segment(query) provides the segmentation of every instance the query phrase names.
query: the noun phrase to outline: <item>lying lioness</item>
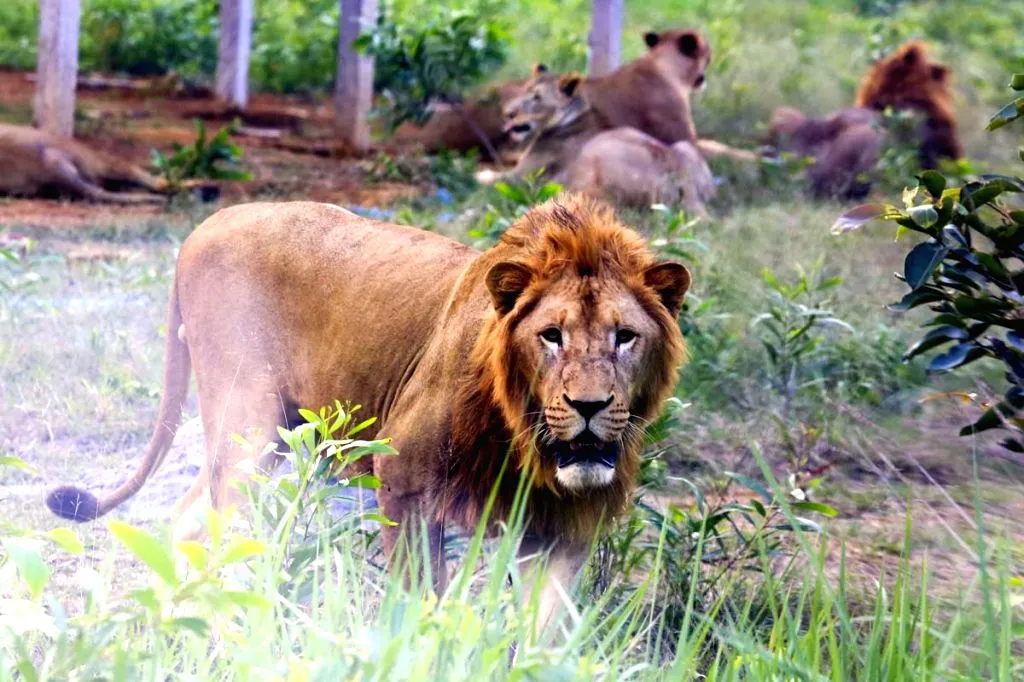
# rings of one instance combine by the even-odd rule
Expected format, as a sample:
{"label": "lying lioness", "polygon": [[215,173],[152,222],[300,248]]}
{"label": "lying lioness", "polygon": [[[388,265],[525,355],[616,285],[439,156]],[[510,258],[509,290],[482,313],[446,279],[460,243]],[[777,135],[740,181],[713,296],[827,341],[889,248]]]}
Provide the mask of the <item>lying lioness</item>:
{"label": "lying lioness", "polygon": [[627,127],[604,129],[585,94],[578,88],[583,79],[576,74],[558,78],[537,71],[521,97],[525,101],[506,123],[511,135],[530,135],[532,139],[514,171],[515,176],[523,177],[543,170],[545,177],[571,190],[606,198],[623,205],[649,206],[653,203],[682,204],[696,214],[706,214],[705,202],[716,193],[712,176],[705,159],[693,143],[683,142],[667,145],[639,130]]}
{"label": "lying lioness", "polygon": [[112,191],[124,187],[137,187],[156,193],[167,191],[166,182],[119,158],[98,152],[75,140],[56,136],[31,127],[0,124],[0,194],[19,196],[36,196],[49,192],[72,195],[97,201],[124,203],[138,203],[163,202],[165,198],[156,194]]}

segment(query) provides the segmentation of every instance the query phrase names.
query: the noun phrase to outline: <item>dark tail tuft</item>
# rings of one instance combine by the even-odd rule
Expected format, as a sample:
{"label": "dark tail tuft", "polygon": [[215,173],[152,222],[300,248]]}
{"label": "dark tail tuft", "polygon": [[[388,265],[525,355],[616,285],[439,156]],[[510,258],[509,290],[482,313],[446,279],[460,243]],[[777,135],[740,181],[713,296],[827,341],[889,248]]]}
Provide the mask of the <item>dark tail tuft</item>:
{"label": "dark tail tuft", "polygon": [[47,495],[46,502],[49,509],[56,515],[62,518],[79,522],[91,521],[98,517],[98,500],[94,495],[84,490],[71,486],[62,486],[53,490]]}

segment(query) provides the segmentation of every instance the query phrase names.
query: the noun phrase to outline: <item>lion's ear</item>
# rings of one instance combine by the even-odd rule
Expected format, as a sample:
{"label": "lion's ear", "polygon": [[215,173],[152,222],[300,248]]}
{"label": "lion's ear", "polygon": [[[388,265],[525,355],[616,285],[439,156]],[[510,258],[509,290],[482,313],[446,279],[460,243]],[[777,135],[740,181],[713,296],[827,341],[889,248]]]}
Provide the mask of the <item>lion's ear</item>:
{"label": "lion's ear", "polygon": [[903,56],[903,60],[906,65],[913,65],[919,61],[923,55],[921,47],[917,44],[911,44],[906,50]]}
{"label": "lion's ear", "polygon": [[658,33],[651,31],[645,33],[643,37],[646,44],[648,48],[652,48],[656,46],[660,40],[660,37]]}
{"label": "lion's ear", "polygon": [[532,75],[535,76],[548,72],[549,70],[546,64],[542,63],[536,63],[532,70]]}
{"label": "lion's ear", "polygon": [[680,263],[672,262],[663,262],[651,266],[644,271],[644,283],[658,295],[662,303],[673,317],[677,316],[681,308],[686,293],[690,287],[691,279],[689,270]]}
{"label": "lion's ear", "polygon": [[558,85],[559,90],[566,96],[571,97],[576,93],[578,87],[582,81],[582,77],[578,74],[567,74],[560,79]]}
{"label": "lion's ear", "polygon": [[684,56],[691,57],[695,57],[699,52],[701,43],[700,38],[695,32],[688,32],[681,35],[678,40],[678,46],[680,51]]}
{"label": "lion's ear", "polygon": [[498,263],[491,267],[486,276],[486,285],[492,298],[494,307],[501,315],[505,315],[513,309],[518,298],[527,287],[532,277],[531,271],[525,265],[511,261],[506,261]]}
{"label": "lion's ear", "polygon": [[930,66],[930,78],[937,83],[945,83],[948,77],[949,73],[948,67],[938,64]]}

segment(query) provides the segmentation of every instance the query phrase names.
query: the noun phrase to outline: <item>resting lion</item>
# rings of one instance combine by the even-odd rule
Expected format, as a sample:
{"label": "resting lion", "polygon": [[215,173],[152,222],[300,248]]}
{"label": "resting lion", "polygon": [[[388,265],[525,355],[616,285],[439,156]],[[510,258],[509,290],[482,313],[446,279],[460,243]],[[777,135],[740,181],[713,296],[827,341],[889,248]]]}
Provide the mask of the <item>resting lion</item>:
{"label": "resting lion", "polygon": [[[511,458],[497,491],[490,526],[506,520],[520,479],[531,478],[523,554],[552,547],[551,574],[564,584],[577,572],[600,525],[628,507],[638,469],[642,430],[672,392],[686,350],[676,319],[691,279],[683,264],[656,261],[640,235],[618,223],[611,209],[588,198],[565,195],[529,210],[491,250],[481,253],[436,234],[358,217],[335,206],[307,202],[247,204],[220,210],[183,242],[170,295],[165,384],[156,427],[136,475],[102,499],[70,486],[52,491],[46,503],[59,516],[83,522],[105,514],[135,494],[167,454],[186,399],[191,366],[195,371],[209,458],[203,471],[177,507],[176,538],[192,536],[190,508],[223,507],[241,495],[234,486],[261,441],[275,439],[277,426],[298,424],[297,407],[323,405],[343,396],[359,401],[380,418],[374,432],[392,437],[399,455],[375,457],[371,469],[383,480],[377,496],[384,513],[395,520],[427,519],[435,583],[442,590],[447,580],[440,543],[445,522],[472,529],[478,522],[507,456]],[[385,551],[393,552],[400,531],[384,526]],[[550,582],[541,597],[549,615],[557,600]],[[245,451],[231,436],[245,433],[255,448]],[[258,463],[265,471],[274,466],[273,456]]]}
{"label": "resting lion", "polygon": [[396,143],[421,145],[427,152],[435,152],[444,149],[463,151],[475,149],[489,155],[488,145],[499,152],[506,139],[503,112],[504,107],[519,94],[525,81],[520,79],[499,82],[488,86],[479,94],[469,99],[464,106],[448,105],[437,105],[433,107],[431,116],[422,127],[407,122],[397,129],[391,140]]}
{"label": "resting lion", "polygon": [[713,178],[704,158],[693,144],[683,141],[668,145],[636,129],[627,127],[603,129],[593,108],[580,87],[581,77],[572,74],[556,80],[545,72],[537,71],[521,97],[526,101],[507,124],[512,135],[528,134],[533,136],[514,171],[515,176],[522,177],[542,171],[546,177],[572,191],[583,192],[626,205],[649,206],[653,203],[683,204],[694,213],[705,214],[705,202],[714,195]]}
{"label": "resting lion", "polygon": [[871,189],[868,177],[876,167],[885,139],[879,112],[887,108],[915,111],[924,117],[918,136],[920,165],[924,168],[936,168],[941,158],[959,159],[963,154],[952,104],[951,76],[948,67],[929,59],[925,45],[912,40],[875,64],[863,79],[856,97],[856,107],[841,110],[820,119],[807,117],[795,109],[784,107],[774,111],[769,127],[770,141],[780,149],[816,159],[808,169],[808,179],[812,190],[816,195],[861,198]]}
{"label": "resting lion", "polygon": [[130,163],[116,157],[98,152],[75,140],[56,136],[28,126],[0,124],[0,164],[4,165],[0,177],[0,194],[19,196],[36,196],[49,193],[68,194],[96,201],[123,203],[139,203],[162,202],[165,198],[156,194],[112,191],[124,187],[137,187],[156,193],[167,191],[166,183]]}

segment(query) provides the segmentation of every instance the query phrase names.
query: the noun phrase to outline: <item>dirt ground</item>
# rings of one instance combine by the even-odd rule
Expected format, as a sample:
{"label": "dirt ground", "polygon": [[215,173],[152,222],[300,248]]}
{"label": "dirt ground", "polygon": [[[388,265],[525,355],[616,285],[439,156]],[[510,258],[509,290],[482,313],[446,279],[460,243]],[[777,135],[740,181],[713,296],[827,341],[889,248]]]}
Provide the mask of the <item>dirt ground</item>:
{"label": "dirt ground", "polygon": [[[253,175],[252,181],[221,183],[221,202],[228,203],[298,197],[311,200],[368,207],[386,206],[399,198],[418,194],[420,188],[399,183],[367,183],[357,157],[347,152],[331,133],[331,111],[327,105],[279,95],[255,94],[242,120],[242,132],[231,139],[243,148],[244,165]],[[76,137],[94,148],[124,158],[146,168],[150,163],[152,150],[170,151],[174,143],[187,144],[195,140],[194,119],[204,119],[211,133],[230,121],[233,116],[209,97],[170,96],[158,86],[144,87],[149,81],[138,79],[130,81],[134,87],[80,88],[77,93]],[[36,200],[0,200],[0,224],[27,224],[62,228],[105,221],[119,222],[162,217],[174,212],[173,207],[147,206],[112,207],[97,204]],[[0,122],[30,124],[34,86],[31,73],[0,70]]]}

